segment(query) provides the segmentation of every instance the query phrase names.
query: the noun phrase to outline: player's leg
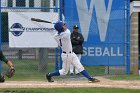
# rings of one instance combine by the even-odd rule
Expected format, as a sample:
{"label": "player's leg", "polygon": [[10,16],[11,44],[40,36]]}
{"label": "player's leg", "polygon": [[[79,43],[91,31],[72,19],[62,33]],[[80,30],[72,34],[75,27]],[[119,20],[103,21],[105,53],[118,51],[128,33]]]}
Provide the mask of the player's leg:
{"label": "player's leg", "polygon": [[70,63],[71,65],[70,61],[71,59],[69,54],[66,54],[62,53],[62,59],[63,63],[62,68],[63,69],[59,70],[61,76],[66,75],[67,75],[68,72],[70,68]]}
{"label": "player's leg", "polygon": [[92,78],[91,77],[84,68],[82,64],[80,62],[76,54],[74,52],[73,55],[73,59],[72,63],[76,68],[79,72],[87,78],[90,79],[88,78]]}
{"label": "player's leg", "polygon": [[[70,75],[74,75],[74,70],[75,68],[75,73],[76,75],[80,75],[80,73],[77,68],[73,67],[75,66],[71,64],[70,67]],[[81,59],[81,54],[76,54],[79,60]]]}
{"label": "player's leg", "polygon": [[[76,75],[80,75],[80,73],[76,67],[75,69],[75,73]],[[81,54],[76,54],[80,62],[81,58]]]}
{"label": "player's leg", "polygon": [[74,68],[73,64],[70,64],[70,75],[74,75]]}
{"label": "player's leg", "polygon": [[53,75],[54,76],[66,75],[68,73],[70,65],[68,62],[68,56],[66,54],[62,54],[62,62],[63,60],[62,69],[60,70],[58,70],[47,74],[46,77],[49,83],[50,82],[54,82],[52,79]]}
{"label": "player's leg", "polygon": [[4,75],[0,73],[0,83],[6,82],[5,81]]}
{"label": "player's leg", "polygon": [[73,59],[72,64],[77,68],[79,72],[89,80],[89,82],[98,82],[100,81],[90,76],[88,72],[86,71],[81,63],[75,53],[73,53]]}

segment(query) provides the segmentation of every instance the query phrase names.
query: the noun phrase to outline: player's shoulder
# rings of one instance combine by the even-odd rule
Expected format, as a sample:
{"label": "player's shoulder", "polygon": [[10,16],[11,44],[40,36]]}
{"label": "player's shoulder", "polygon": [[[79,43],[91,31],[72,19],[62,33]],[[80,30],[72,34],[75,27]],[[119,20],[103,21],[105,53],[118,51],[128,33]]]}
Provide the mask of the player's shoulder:
{"label": "player's shoulder", "polygon": [[70,30],[68,29],[67,28],[65,32],[71,34]]}
{"label": "player's shoulder", "polygon": [[56,33],[55,32],[54,38],[56,39],[60,37],[60,34]]}
{"label": "player's shoulder", "polygon": [[55,32],[54,36],[58,36],[60,34],[56,33]]}
{"label": "player's shoulder", "polygon": [[64,30],[66,31],[60,33],[60,35],[71,34],[70,30],[68,29]]}

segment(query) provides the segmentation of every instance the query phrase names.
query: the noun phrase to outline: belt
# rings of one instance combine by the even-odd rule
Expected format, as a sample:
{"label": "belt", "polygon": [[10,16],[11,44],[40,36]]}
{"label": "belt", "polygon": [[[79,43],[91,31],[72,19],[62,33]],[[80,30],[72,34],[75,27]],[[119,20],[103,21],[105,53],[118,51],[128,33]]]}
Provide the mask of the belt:
{"label": "belt", "polygon": [[[63,51],[63,53],[67,54],[66,53],[68,52]],[[71,51],[67,53],[73,53]]]}

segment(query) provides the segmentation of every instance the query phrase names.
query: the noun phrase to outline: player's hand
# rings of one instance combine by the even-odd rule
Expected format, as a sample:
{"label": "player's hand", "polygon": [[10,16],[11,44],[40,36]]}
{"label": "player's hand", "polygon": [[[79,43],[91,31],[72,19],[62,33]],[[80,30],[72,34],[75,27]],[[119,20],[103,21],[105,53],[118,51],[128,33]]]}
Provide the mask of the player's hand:
{"label": "player's hand", "polygon": [[14,66],[12,66],[9,68],[8,69],[6,73],[6,76],[9,78],[13,77],[15,73],[15,69]]}

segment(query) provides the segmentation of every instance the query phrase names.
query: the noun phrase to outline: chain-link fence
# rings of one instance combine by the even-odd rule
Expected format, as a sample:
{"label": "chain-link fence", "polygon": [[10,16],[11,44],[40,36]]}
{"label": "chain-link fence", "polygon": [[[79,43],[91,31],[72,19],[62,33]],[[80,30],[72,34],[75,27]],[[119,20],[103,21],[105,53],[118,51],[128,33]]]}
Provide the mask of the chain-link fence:
{"label": "chain-link fence", "polygon": [[[84,1],[76,0],[72,0],[64,3],[65,6],[64,6],[66,10],[64,10],[65,15],[67,16],[65,20],[69,25],[70,30],[73,31],[73,25],[77,24],[80,28],[79,27],[79,32],[82,33],[85,39],[83,46],[84,46],[84,56],[82,62],[84,64],[88,64],[93,66],[86,69],[91,68],[88,71],[92,73],[92,75],[117,75],[129,73],[130,67],[130,53],[130,44],[129,19],[129,0],[120,1],[118,0],[97,0],[96,2],[88,0],[82,0]],[[118,53],[116,52],[121,53],[123,54],[121,56],[116,54]],[[117,47],[118,48],[120,49],[118,51]],[[94,68],[96,69],[91,69]]]}
{"label": "chain-link fence", "polygon": [[[59,49],[51,48],[10,48],[9,45],[9,37],[8,32],[9,34],[8,24],[9,26],[8,19],[8,12],[31,12],[37,12],[35,13],[42,12],[56,12],[60,14],[59,11],[59,0],[1,0],[1,4],[2,20],[1,24],[2,26],[2,50],[5,56],[10,60],[12,60],[13,63],[15,67],[16,72],[14,77],[11,79],[9,80],[44,80],[45,78],[45,74],[49,72],[53,71],[60,68],[60,61],[59,57],[60,57]],[[116,74],[125,74],[126,72],[126,66],[85,66],[85,69],[92,75],[105,75]],[[6,64],[3,63],[2,66],[2,72],[5,73],[7,66],[6,68]],[[61,12],[65,12],[64,10]]]}
{"label": "chain-link fence", "polygon": [[[45,79],[45,74],[51,71],[55,71],[56,69],[56,60],[60,61],[59,60],[59,52],[57,55],[55,48],[13,48],[9,47],[9,29],[8,24],[9,26],[8,19],[8,13],[11,12],[17,13],[22,12],[36,12],[34,13],[43,12],[55,12],[59,14],[59,0],[1,0],[1,9],[2,19],[1,23],[2,27],[2,46],[1,44],[3,53],[6,57],[8,59],[12,61],[15,67],[16,72],[14,77],[10,80],[41,80]],[[7,68],[7,66],[3,61],[2,63],[2,73],[5,73]],[[58,62],[57,65],[59,65]],[[57,56],[57,60],[56,58]]]}

